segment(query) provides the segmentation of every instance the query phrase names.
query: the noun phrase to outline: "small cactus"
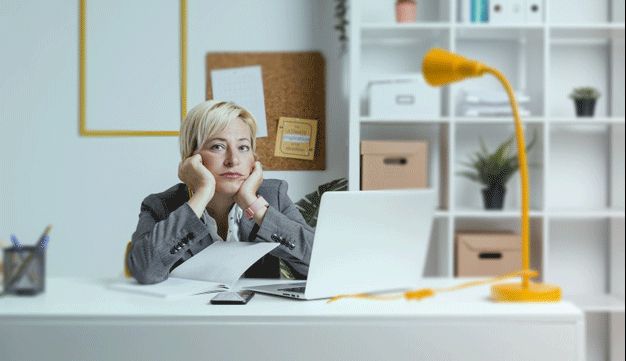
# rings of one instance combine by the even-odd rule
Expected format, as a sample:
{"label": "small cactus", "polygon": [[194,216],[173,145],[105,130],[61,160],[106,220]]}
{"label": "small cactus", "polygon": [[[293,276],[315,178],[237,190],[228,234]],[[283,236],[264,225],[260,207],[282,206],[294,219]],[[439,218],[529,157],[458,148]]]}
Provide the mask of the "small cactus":
{"label": "small cactus", "polygon": [[600,93],[596,88],[590,87],[577,87],[579,88],[574,88],[570,96],[571,99],[597,99],[600,97]]}

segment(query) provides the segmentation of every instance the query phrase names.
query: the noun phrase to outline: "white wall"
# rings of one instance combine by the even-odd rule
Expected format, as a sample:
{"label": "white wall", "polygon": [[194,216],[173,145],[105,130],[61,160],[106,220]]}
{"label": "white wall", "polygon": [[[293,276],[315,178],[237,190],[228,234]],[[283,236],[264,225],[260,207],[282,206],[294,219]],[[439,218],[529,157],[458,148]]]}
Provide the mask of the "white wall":
{"label": "white wall", "polygon": [[[172,137],[86,138],[78,136],[78,0],[53,1],[39,0],[17,1],[0,0],[0,240],[8,240],[10,233],[16,233],[23,243],[32,243],[47,224],[54,224],[48,255],[48,274],[55,276],[111,276],[121,273],[124,247],[135,227],[141,200],[150,193],[162,191],[177,182],[176,171],[178,160],[177,138]],[[345,62],[340,56],[335,34],[332,1],[288,0],[231,0],[211,1],[189,0],[188,98],[189,107],[203,100],[205,90],[204,56],[207,51],[283,51],[321,50],[326,58],[327,171],[297,171],[265,172],[265,178],[284,178],[290,183],[290,198],[297,200],[323,182],[346,175],[347,114],[342,73]],[[106,84],[107,73],[91,69],[89,84]],[[90,110],[106,108],[105,101],[89,93]],[[151,19],[147,16],[136,18],[137,32],[150,27]],[[164,101],[163,108],[176,111],[179,105],[177,96]],[[133,98],[143,106],[151,102],[142,91]],[[121,61],[109,65],[116,72],[128,71]],[[128,114],[137,109],[115,109],[118,114]],[[132,1],[127,6],[147,3]],[[99,16],[90,12],[89,17]],[[91,117],[102,115],[89,113]]]}

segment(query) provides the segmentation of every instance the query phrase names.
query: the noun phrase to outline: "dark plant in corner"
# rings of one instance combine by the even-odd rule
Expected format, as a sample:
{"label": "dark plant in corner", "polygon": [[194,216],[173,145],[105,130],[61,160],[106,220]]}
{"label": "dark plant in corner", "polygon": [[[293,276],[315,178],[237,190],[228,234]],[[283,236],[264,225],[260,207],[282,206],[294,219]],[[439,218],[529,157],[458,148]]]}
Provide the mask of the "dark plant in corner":
{"label": "dark plant in corner", "polygon": [[323,193],[327,191],[347,191],[348,181],[344,178],[340,178],[324,184],[320,185],[316,191],[308,194],[303,198],[296,202],[295,204],[309,226],[316,227],[319,208],[322,196]]}
{"label": "dark plant in corner", "polygon": [[591,117],[594,115],[595,105],[597,100],[600,96],[600,92],[596,88],[590,87],[580,87],[572,89],[574,90],[570,94],[570,98],[574,100],[576,111],[576,115],[580,117]]}
{"label": "dark plant in corner", "polygon": [[336,29],[339,34],[339,38],[338,38],[341,48],[341,54],[345,54],[347,50],[348,38],[347,33],[348,19],[348,0],[335,0],[335,4],[334,13],[336,21],[334,28]]}
{"label": "dark plant in corner", "polygon": [[[461,163],[471,169],[466,171],[457,173],[481,184],[485,187],[482,191],[483,195],[484,205],[486,209],[502,209],[506,184],[519,168],[518,159],[516,150],[511,150],[511,146],[515,141],[515,136],[513,135],[500,144],[494,152],[490,153],[482,138],[480,138],[480,151],[475,152],[468,162]],[[534,146],[537,136],[536,130],[531,141],[526,147],[527,152]]]}

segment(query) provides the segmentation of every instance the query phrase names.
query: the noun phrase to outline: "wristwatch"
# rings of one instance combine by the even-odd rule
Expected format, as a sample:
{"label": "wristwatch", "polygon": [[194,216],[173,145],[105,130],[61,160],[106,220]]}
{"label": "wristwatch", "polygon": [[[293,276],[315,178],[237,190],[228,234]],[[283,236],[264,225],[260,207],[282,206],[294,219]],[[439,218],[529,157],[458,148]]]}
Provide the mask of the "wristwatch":
{"label": "wristwatch", "polygon": [[260,211],[263,207],[268,208],[269,204],[262,196],[258,196],[256,200],[247,208],[243,211],[247,219],[251,220],[253,219],[255,214]]}

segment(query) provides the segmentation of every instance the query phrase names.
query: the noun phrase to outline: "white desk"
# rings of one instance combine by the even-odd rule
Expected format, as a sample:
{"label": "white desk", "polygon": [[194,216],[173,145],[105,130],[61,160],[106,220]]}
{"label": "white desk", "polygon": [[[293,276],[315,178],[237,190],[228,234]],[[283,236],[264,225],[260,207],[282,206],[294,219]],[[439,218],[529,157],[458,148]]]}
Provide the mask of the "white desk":
{"label": "white desk", "polygon": [[[11,296],[0,298],[0,360],[149,360],[354,360],[536,360],[584,360],[584,321],[582,312],[570,303],[542,304],[496,304],[487,300],[489,287],[480,287],[441,295],[421,301],[379,301],[348,299],[329,304],[324,301],[297,301],[257,294],[248,305],[206,305],[212,295],[202,295],[173,301],[105,289],[106,280],[53,278],[48,280],[46,293],[32,298]],[[433,279],[424,281],[424,286],[440,286],[458,284],[459,280]],[[244,280],[241,285],[268,282]]]}

